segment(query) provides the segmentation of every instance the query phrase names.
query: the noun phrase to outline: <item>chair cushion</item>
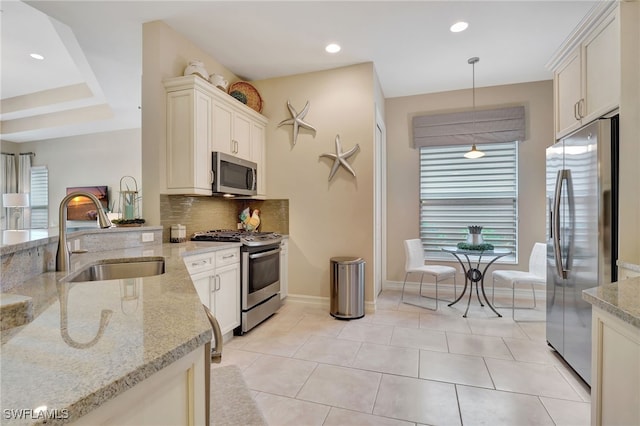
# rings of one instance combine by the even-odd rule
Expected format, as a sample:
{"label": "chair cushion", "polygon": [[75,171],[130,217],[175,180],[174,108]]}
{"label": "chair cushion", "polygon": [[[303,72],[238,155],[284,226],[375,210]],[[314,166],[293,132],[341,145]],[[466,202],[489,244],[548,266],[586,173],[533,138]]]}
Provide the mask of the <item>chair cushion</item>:
{"label": "chair cushion", "polygon": [[457,271],[455,268],[449,266],[437,265],[426,265],[412,268],[407,272],[423,273],[439,278],[447,276],[454,276]]}
{"label": "chair cushion", "polygon": [[503,280],[509,282],[510,285],[517,284],[535,284],[546,285],[546,277],[534,275],[528,272],[515,270],[495,270],[492,274],[494,280]]}

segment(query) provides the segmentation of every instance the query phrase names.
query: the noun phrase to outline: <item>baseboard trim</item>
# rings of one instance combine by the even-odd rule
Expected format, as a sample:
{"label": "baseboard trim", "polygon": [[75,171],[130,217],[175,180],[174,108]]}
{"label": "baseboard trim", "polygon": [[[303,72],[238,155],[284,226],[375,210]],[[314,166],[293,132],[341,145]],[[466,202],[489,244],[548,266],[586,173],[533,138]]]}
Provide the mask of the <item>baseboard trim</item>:
{"label": "baseboard trim", "polygon": [[[533,296],[530,287],[516,287],[515,295],[519,299],[529,299],[533,300]],[[403,282],[397,281],[384,281],[382,288],[384,290],[402,290]],[[495,297],[512,297],[512,292],[511,288],[495,286]],[[445,282],[447,283],[438,283],[438,291],[453,294],[454,287],[453,283]],[[421,284],[419,282],[407,281],[406,288],[416,292]],[[537,301],[546,299],[546,293],[539,288],[535,288]],[[423,285],[423,291],[435,291],[435,284],[424,282]],[[491,295],[491,284],[485,286],[485,291],[489,298]],[[459,293],[464,287],[464,283],[456,285]]]}
{"label": "baseboard trim", "polygon": [[[289,293],[286,298],[286,303],[296,303],[305,304],[323,309],[330,310],[330,297],[315,296],[311,296],[298,294],[293,294]],[[371,301],[365,301],[365,314],[370,314],[375,312],[376,308],[376,303]]]}

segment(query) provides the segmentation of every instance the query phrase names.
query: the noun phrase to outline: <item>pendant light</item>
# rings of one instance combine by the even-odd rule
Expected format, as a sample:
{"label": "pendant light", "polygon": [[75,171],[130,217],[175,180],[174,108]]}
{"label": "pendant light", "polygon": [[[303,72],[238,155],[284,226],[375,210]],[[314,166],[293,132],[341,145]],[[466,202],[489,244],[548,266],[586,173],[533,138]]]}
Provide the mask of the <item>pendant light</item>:
{"label": "pendant light", "polygon": [[[476,126],[476,120],[475,113],[476,115],[475,106],[475,64],[479,61],[479,57],[473,57],[468,59],[468,64],[472,64],[472,90],[473,108],[472,112],[473,116],[473,129],[475,132]],[[477,149],[475,144],[473,142],[471,150],[465,153],[464,158],[475,159],[483,157],[485,153]],[[473,139],[475,143],[475,133],[473,133]]]}

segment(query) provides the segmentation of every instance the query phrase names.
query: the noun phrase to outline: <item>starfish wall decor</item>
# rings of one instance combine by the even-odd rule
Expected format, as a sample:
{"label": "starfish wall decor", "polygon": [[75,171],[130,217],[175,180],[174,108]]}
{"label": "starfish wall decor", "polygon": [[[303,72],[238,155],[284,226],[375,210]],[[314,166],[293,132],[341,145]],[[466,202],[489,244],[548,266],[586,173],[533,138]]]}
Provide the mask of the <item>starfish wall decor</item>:
{"label": "starfish wall decor", "polygon": [[285,125],[293,125],[293,145],[295,146],[297,139],[300,127],[302,127],[312,131],[315,133],[316,129],[310,124],[303,120],[308,112],[310,106],[309,101],[307,101],[303,110],[299,113],[295,110],[289,101],[287,101],[287,106],[292,116],[292,118],[281,121],[278,125],[278,127]]}
{"label": "starfish wall decor", "polygon": [[341,144],[339,135],[336,135],[335,142],[335,154],[331,153],[324,153],[319,156],[321,157],[325,157],[334,159],[334,162],[330,172],[328,180],[330,181],[337,171],[340,166],[342,166],[346,169],[356,178],[356,173],[350,165],[346,160],[354,154],[359,150],[359,145],[357,144],[347,152],[343,152]]}

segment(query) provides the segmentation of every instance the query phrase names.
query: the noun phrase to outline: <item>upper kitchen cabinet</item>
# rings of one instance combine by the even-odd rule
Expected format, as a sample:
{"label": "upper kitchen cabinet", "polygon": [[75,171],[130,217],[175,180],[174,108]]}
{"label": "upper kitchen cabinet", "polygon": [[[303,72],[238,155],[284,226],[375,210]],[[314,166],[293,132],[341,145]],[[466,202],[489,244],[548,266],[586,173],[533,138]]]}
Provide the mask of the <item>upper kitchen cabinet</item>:
{"label": "upper kitchen cabinet", "polygon": [[211,153],[212,121],[213,99],[207,91],[194,85],[194,87],[171,90],[167,86],[167,129],[166,194],[175,194],[212,195],[211,167]]}
{"label": "upper kitchen cabinet", "polygon": [[203,79],[192,75],[169,79],[164,82],[167,102],[167,129],[166,194],[212,195],[211,151],[219,151],[257,163],[258,175],[258,196],[266,197],[265,174],[265,129],[268,121],[265,117],[230,96]]}
{"label": "upper kitchen cabinet", "polygon": [[251,154],[251,142],[250,138],[251,120],[247,115],[242,112],[238,111],[230,105],[223,103],[215,103],[213,110],[213,122],[214,126],[213,143],[213,151],[219,151],[245,159],[249,159]]}
{"label": "upper kitchen cabinet", "polygon": [[552,60],[550,64],[554,72],[555,130],[556,140],[588,123],[617,108],[620,100],[620,44],[619,13],[615,3],[605,3],[586,19]]}

